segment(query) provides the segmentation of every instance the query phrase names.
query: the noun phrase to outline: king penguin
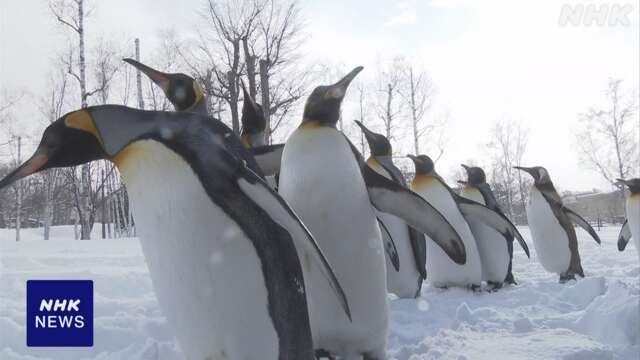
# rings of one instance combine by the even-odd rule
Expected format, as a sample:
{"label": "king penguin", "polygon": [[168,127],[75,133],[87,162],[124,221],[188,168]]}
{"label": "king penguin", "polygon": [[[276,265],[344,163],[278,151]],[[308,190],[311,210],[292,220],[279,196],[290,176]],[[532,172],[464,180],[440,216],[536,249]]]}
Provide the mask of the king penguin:
{"label": "king penguin", "polygon": [[200,83],[193,78],[183,73],[167,73],[161,72],[152,68],[133,59],[125,58],[123,60],[142,72],[147,76],[158,86],[162,89],[168,99],[174,107],[176,111],[183,111],[196,112],[204,115],[208,115],[207,108],[207,102],[201,87]]}
{"label": "king penguin", "polygon": [[[266,120],[259,104],[254,101],[246,91],[242,82],[244,94],[242,118],[242,128],[241,141],[254,156],[256,161],[260,166],[261,174],[272,176],[278,175],[284,144],[275,144],[269,145],[265,144],[265,136]],[[161,88],[176,110],[194,112],[207,115],[207,100],[198,81],[188,75],[181,73],[164,73],[130,58],[125,58],[124,61],[130,64],[142,72]]]}
{"label": "king penguin", "polygon": [[464,263],[466,255],[463,243],[453,228],[440,213],[416,194],[381,176],[369,167],[355,147],[336,127],[340,114],[341,104],[349,85],[363,67],[357,67],[334,85],[316,87],[306,101],[302,122],[286,141],[282,161],[279,192],[310,229],[332,265],[340,282],[344,287],[352,312],[352,322],[345,318],[336,302],[318,282],[317,273],[312,269],[307,268],[305,258],[301,256],[305,279],[309,283],[308,300],[314,346],[347,360],[362,359],[384,359],[388,320],[385,262],[380,232],[373,207],[400,217],[435,241],[457,262]]}
{"label": "king penguin", "polygon": [[[387,283],[387,291],[395,294],[400,298],[414,298],[420,295],[422,284],[426,277],[426,245],[424,235],[419,233],[397,217],[392,215],[378,212],[378,216],[388,231],[388,233],[395,245],[399,265],[397,270],[392,262],[393,258],[388,256],[386,265]],[[376,172],[402,186],[407,187],[406,181],[400,170],[395,166],[392,160],[392,148],[388,139],[384,136],[370,130],[360,122],[356,121],[367,139],[371,154],[366,162]],[[382,231],[383,238],[387,236],[387,231]]]}
{"label": "king penguin", "polygon": [[476,241],[467,222],[460,210],[453,194],[449,187],[440,176],[436,173],[433,161],[426,155],[413,156],[407,155],[415,163],[415,175],[411,185],[412,189],[432,204],[445,216],[462,238],[467,254],[467,262],[462,265],[454,263],[437,247],[427,244],[427,256],[426,265],[430,283],[437,287],[460,286],[465,287],[480,288],[482,280],[482,271],[480,258]]}
{"label": "king penguin", "polygon": [[623,251],[631,237],[633,237],[635,247],[640,259],[640,178],[635,178],[628,180],[619,179],[618,181],[629,188],[629,193],[626,199],[626,215],[627,217],[620,232],[618,239],[618,250]]}
{"label": "king penguin", "polygon": [[313,359],[314,355],[306,302],[304,278],[297,254],[302,251],[307,262],[329,280],[331,291],[348,314],[346,299],[325,258],[307,229],[283,199],[270,189],[247,165],[252,159],[243,155],[239,139],[222,123],[195,113],[160,112],[137,110],[115,105],[88,107],[65,115],[45,129],[40,144],[32,157],[0,181],[0,189],[21,178],[48,168],[76,166],[97,159],[110,159],[118,168],[127,187],[142,248],[158,301],[188,359]]}
{"label": "king penguin", "polygon": [[246,89],[244,82],[241,82],[243,93],[243,104],[241,120],[242,128],[240,137],[242,142],[253,154],[265,174],[269,175],[268,182],[275,188],[277,184],[277,177],[279,172],[284,144],[266,144],[266,134],[265,134],[267,123],[261,105],[254,100]]}
{"label": "king penguin", "polygon": [[549,272],[559,274],[560,283],[575,279],[575,274],[584,277],[583,269],[581,264],[576,234],[573,223],[577,224],[584,229],[600,244],[599,236],[586,220],[570,209],[565,207],[550,178],[549,174],[545,168],[537,166],[538,167],[516,167],[514,168],[529,173],[534,180],[526,210],[528,222],[537,256],[543,267]]}
{"label": "king penguin", "polygon": [[[511,235],[504,237],[495,230],[476,220],[468,219],[471,230],[476,240],[480,256],[482,267],[482,280],[495,289],[502,287],[503,282],[510,284],[516,284],[512,271],[513,248],[514,236]],[[479,167],[471,167],[463,164],[462,167],[467,171],[467,181],[459,181],[463,185],[461,196],[484,205],[496,212],[505,215],[499,206],[489,185],[486,181],[486,175],[483,169]],[[517,237],[528,258],[530,256],[528,246],[522,237]]]}

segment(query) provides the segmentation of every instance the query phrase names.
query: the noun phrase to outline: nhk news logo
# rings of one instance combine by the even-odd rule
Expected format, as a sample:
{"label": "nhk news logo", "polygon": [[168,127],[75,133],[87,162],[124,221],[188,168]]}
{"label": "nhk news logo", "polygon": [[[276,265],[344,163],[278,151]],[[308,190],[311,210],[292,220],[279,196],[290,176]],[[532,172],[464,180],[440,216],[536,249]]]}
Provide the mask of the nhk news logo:
{"label": "nhk news logo", "polygon": [[89,280],[27,280],[27,317],[26,321],[27,335],[27,346],[32,347],[46,346],[51,347],[69,346],[70,347],[93,346],[93,281]]}

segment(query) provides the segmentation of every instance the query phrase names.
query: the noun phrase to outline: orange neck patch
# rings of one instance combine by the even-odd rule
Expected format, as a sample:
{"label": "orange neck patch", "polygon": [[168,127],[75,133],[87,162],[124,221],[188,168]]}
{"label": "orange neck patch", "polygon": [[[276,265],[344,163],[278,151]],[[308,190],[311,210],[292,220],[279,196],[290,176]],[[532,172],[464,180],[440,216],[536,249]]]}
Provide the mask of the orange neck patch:
{"label": "orange neck patch", "polygon": [[429,175],[416,175],[413,180],[411,184],[413,188],[419,188],[427,186],[433,181],[435,180],[433,176]]}
{"label": "orange neck patch", "polygon": [[64,122],[67,127],[85,131],[95,136],[95,137],[100,143],[104,148],[104,144],[100,135],[96,127],[94,122],[87,110],[79,110],[66,115]]}

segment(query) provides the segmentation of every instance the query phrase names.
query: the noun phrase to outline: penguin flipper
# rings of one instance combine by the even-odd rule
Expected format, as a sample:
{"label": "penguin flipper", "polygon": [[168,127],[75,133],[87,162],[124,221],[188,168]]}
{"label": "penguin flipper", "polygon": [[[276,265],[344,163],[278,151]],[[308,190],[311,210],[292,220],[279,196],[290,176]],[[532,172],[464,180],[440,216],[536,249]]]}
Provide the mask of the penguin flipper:
{"label": "penguin flipper", "polygon": [[304,249],[304,254],[312,259],[316,266],[327,280],[335,293],[348,318],[351,320],[351,314],[347,298],[331,266],[311,233],[287,203],[264,181],[256,174],[244,166],[240,171],[237,183],[241,191],[266,211],[273,219],[276,222],[290,233],[294,242],[300,246],[298,249]]}
{"label": "penguin flipper", "polygon": [[409,225],[408,227],[410,243],[413,253],[417,269],[423,280],[427,278],[426,265],[426,240],[424,235]]}
{"label": "penguin flipper", "polygon": [[249,150],[253,155],[256,161],[263,172],[265,176],[271,176],[280,173],[281,159],[284,148],[284,144],[274,144],[272,145],[267,145],[250,148]]}
{"label": "penguin flipper", "polygon": [[493,210],[479,203],[454,194],[455,199],[461,212],[465,218],[472,218],[477,220],[499,232],[508,240],[517,239],[519,243],[525,252],[528,258],[530,258],[530,254],[528,246],[520,233],[510,220],[505,216],[499,212]]}
{"label": "penguin flipper", "polygon": [[593,228],[586,220],[576,213],[567,207],[563,207],[564,212],[569,218],[573,223],[581,227],[590,234],[591,237],[599,244],[601,244],[601,241],[597,233]]}
{"label": "penguin flipper", "polygon": [[462,239],[445,217],[430,204],[416,193],[394,182],[379,174],[366,163],[358,150],[348,138],[343,136],[349,145],[360,168],[372,205],[380,211],[394,215],[402,219],[409,225],[428,236],[441,247],[454,262],[461,264],[466,264],[466,251]]}
{"label": "penguin flipper", "polygon": [[[408,226],[410,244],[412,249],[417,270],[423,279],[426,279],[426,240],[423,234],[419,232],[410,226]],[[387,163],[387,161],[382,160],[378,160],[379,164],[388,172],[394,182],[403,186],[406,187],[406,182],[400,170],[392,163]]]}
{"label": "penguin flipper", "polygon": [[428,236],[440,246],[455,263],[462,264],[466,263],[466,251],[463,243],[459,235],[443,215],[424,199],[414,192],[397,184],[374,171],[368,165],[364,164],[362,172],[368,192],[371,203],[380,211],[394,215],[402,219],[409,225]]}
{"label": "penguin flipper", "polygon": [[394,241],[386,225],[382,222],[380,218],[376,217],[381,230],[383,243],[385,251],[397,273],[399,270],[400,265],[399,262],[399,258],[396,246]]}
{"label": "penguin flipper", "polygon": [[632,236],[628,223],[628,219],[625,219],[625,221],[623,224],[619,234],[618,239],[617,245],[619,251],[623,251],[628,243]]}

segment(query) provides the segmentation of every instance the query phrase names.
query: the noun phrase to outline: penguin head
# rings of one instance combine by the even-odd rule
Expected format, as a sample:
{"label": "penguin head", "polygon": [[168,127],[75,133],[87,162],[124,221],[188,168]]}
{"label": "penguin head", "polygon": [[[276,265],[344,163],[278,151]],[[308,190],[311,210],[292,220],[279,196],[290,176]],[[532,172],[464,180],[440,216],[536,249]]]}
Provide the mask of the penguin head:
{"label": "penguin head", "polygon": [[617,179],[617,182],[626,185],[629,189],[632,194],[636,194],[640,193],[640,178],[632,178],[634,179],[625,180],[621,179]]}
{"label": "penguin head", "polygon": [[430,157],[426,155],[420,155],[416,156],[412,155],[406,155],[414,162],[415,168],[415,176],[424,175],[434,175],[436,174],[435,170],[434,163]]}
{"label": "penguin head", "polygon": [[392,147],[388,139],[384,135],[373,132],[364,126],[360,121],[356,120],[356,124],[360,127],[366,138],[369,145],[372,156],[392,156]]}
{"label": "penguin head", "polygon": [[[241,82],[244,97],[241,120],[242,125],[241,142],[246,146],[254,146],[254,143],[264,142],[264,132],[266,128],[266,119],[260,104],[256,103],[247,91],[244,82]],[[262,135],[263,139],[256,139]]]}
{"label": "penguin head", "polygon": [[140,110],[118,105],[104,105],[90,107],[68,113],[52,123],[45,129],[40,142],[33,155],[26,161],[0,181],[0,189],[9,185],[17,180],[46,169],[79,165],[100,159],[111,160],[115,162],[127,155],[126,147],[139,139],[154,138],[154,136],[162,136],[158,140],[167,140],[173,137],[187,125],[187,121],[168,121],[169,117],[178,117],[182,119],[199,115],[191,113],[168,113]]}
{"label": "penguin head", "polygon": [[105,159],[106,155],[96,132],[92,132],[89,125],[80,125],[83,121],[79,119],[87,112],[83,110],[78,112],[69,113],[49,125],[45,130],[37,148],[31,157],[0,181],[0,189],[5,187],[20,179],[50,168],[65,167],[80,165],[94,160]]}
{"label": "penguin head", "polygon": [[551,183],[551,180],[547,170],[543,167],[538,166],[534,167],[523,167],[517,166],[513,168],[529,173],[534,179],[535,184],[539,185],[540,184],[546,184]]}
{"label": "penguin head", "polygon": [[466,170],[468,178],[464,183],[473,186],[478,186],[486,182],[486,175],[482,168],[478,167],[471,167],[464,164],[460,165]]}
{"label": "penguin head", "polygon": [[315,123],[319,125],[335,127],[340,117],[340,110],[342,101],[344,98],[348,87],[353,80],[364,67],[358,66],[336,83],[331,85],[325,85],[316,87],[308,98],[304,108],[303,121],[303,125],[311,123]]}
{"label": "penguin head", "polygon": [[161,88],[169,100],[173,105],[177,111],[182,111],[194,109],[198,105],[204,103],[204,98],[201,86],[198,81],[191,77],[182,73],[165,73],[158,71],[135,60],[126,57],[122,60],[132,65],[149,77],[153,82]]}

